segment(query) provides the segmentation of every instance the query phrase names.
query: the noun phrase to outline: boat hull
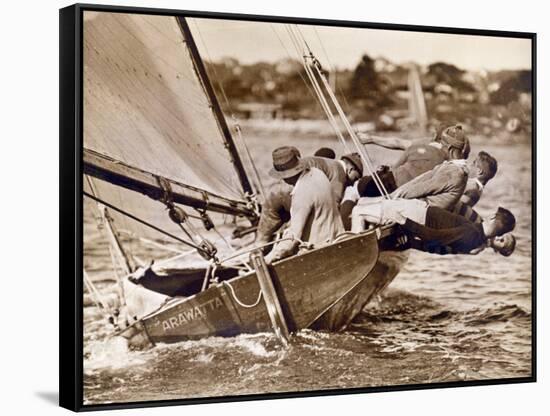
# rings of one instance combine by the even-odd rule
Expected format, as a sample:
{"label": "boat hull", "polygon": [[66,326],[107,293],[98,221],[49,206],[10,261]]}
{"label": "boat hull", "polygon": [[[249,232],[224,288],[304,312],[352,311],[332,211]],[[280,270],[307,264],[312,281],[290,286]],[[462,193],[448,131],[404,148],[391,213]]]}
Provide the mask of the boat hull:
{"label": "boat hull", "polygon": [[341,300],[321,316],[311,327],[316,330],[339,331],[344,330],[372,299],[382,292],[394,279],[408,259],[408,251],[381,251],[376,265],[364,280],[352,290],[345,295]]}
{"label": "boat hull", "polygon": [[[289,330],[294,331],[309,327],[329,310],[339,304],[346,296],[360,285],[376,266],[379,254],[376,232],[369,232],[350,237],[327,246],[312,250],[280,261],[270,267],[270,272]],[[213,285],[206,290],[190,297],[183,299],[176,298],[170,301],[159,310],[141,319],[140,323],[149,340],[153,342],[175,342],[212,336],[233,336],[238,334],[271,331],[271,325],[266,306],[260,295],[260,288],[255,272]]]}

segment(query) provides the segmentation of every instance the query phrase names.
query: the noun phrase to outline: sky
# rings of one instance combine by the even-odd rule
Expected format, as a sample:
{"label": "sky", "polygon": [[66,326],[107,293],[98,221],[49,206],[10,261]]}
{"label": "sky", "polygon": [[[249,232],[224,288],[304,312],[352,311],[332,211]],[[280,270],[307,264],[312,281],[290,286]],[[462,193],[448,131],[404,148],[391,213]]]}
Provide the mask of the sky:
{"label": "sky", "polygon": [[[300,25],[300,30],[316,56],[325,65],[351,69],[355,68],[362,55],[366,53],[373,57],[384,57],[395,63],[415,62],[424,65],[440,61],[453,64],[463,69],[476,70],[531,69],[531,51],[529,39],[510,38],[464,35],[457,35],[389,30]],[[233,57],[246,64],[254,63],[260,61],[273,62],[290,57],[296,58],[297,54],[287,30],[287,25],[258,22],[251,22],[210,19],[189,19],[191,28],[203,59],[217,61],[225,57]]]}

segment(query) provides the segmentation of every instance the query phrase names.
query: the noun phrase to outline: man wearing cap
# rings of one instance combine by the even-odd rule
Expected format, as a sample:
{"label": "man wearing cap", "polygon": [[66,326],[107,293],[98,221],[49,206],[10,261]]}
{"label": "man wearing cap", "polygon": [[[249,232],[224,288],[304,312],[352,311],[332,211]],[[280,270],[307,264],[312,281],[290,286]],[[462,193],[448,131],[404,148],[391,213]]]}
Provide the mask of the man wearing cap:
{"label": "man wearing cap", "polygon": [[[469,141],[464,131],[460,125],[455,125],[446,128],[429,143],[424,142],[412,143],[406,146],[403,153],[400,158],[391,169],[385,168],[380,171],[379,175],[387,191],[391,193],[399,187],[420,175],[432,169],[436,166],[447,160],[460,159],[467,159],[469,152]],[[371,176],[366,176],[360,180],[358,187],[362,189],[362,196],[368,196],[370,197],[381,196],[381,193]],[[384,138],[377,138],[377,142],[370,139],[363,139],[362,143],[377,143]]]}
{"label": "man wearing cap", "polygon": [[301,241],[307,242],[315,245],[329,242],[344,231],[336,202],[333,196],[331,185],[326,175],[316,167],[308,167],[291,147],[281,147],[273,151],[273,167],[270,171],[270,175],[285,182],[292,187],[290,210],[290,224],[284,235],[284,240],[278,243],[266,258],[266,262],[270,263],[288,256],[295,254]]}
{"label": "man wearing cap", "polygon": [[[328,179],[331,187],[331,193],[338,207],[343,195],[345,188],[361,177],[363,170],[363,166],[360,157],[355,153],[342,156],[341,160],[333,160],[323,157],[306,157],[301,160],[305,167],[312,168],[316,168],[324,173]],[[258,226],[256,242],[259,246],[270,242],[273,236],[281,226],[289,220],[292,188],[286,183],[279,181],[271,189],[263,205]],[[300,157],[299,151],[294,147],[289,146],[288,149]]]}

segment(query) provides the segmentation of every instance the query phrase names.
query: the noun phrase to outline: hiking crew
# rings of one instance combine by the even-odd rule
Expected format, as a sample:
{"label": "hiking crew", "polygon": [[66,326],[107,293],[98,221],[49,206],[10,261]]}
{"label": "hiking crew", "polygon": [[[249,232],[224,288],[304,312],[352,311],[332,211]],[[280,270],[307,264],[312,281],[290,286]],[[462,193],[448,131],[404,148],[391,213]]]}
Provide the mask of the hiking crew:
{"label": "hiking crew", "polygon": [[[412,224],[427,225],[429,210],[433,216],[436,208],[451,212],[462,219],[458,220],[463,226],[464,233],[462,247],[458,249],[455,244],[447,244],[442,234],[438,234],[442,238],[437,245],[432,241],[425,243],[424,239],[410,241],[416,242],[411,247],[425,251],[436,252],[440,254],[450,254],[465,253],[467,248],[475,245],[473,255],[488,247],[492,247],[503,255],[510,255],[515,247],[515,238],[512,234],[497,238],[489,238],[479,239],[473,243],[463,242],[468,240],[467,230],[476,236],[476,229],[468,226],[475,224],[478,230],[488,225],[483,223],[483,218],[469,205],[462,201],[476,204],[482,192],[472,193],[465,198],[464,191],[467,187],[467,182],[471,183],[472,179],[467,180],[468,172],[475,174],[474,180],[486,184],[496,173],[497,161],[485,152],[480,152],[475,160],[469,164],[462,160],[446,161],[427,172],[410,181],[392,193],[392,199],[375,201],[372,197],[359,199],[357,206],[353,209],[351,229],[355,233],[365,228],[365,222],[373,224],[383,224],[393,222],[404,224],[405,219],[409,219]],[[422,230],[418,228],[412,231]]]}
{"label": "hiking crew", "polygon": [[408,245],[401,248],[413,248],[438,254],[468,254],[474,250],[487,247],[491,247],[505,255],[510,255],[515,246],[515,239],[512,235],[502,238],[496,238],[512,231],[515,226],[515,218],[511,212],[501,207],[491,216],[478,223],[473,222],[462,216],[441,208],[428,205],[425,201],[417,200],[395,199],[397,200],[384,200],[379,203],[364,206],[360,216],[353,215],[352,232],[359,232],[365,229],[365,221],[371,224],[380,224],[395,223],[400,224],[408,238]]}
{"label": "hiking crew", "polygon": [[418,199],[422,199],[427,202],[430,206],[436,206],[448,210],[452,210],[463,194],[468,178],[468,163],[464,160],[454,160],[450,161],[446,161],[406,183],[391,194],[392,198]]}
{"label": "hiking crew", "polygon": [[[425,172],[429,171],[446,160],[459,159],[467,159],[469,152],[469,141],[464,131],[460,125],[448,127],[441,133],[439,138],[428,143],[423,142],[417,143],[413,143],[406,148],[398,161],[390,168],[386,167],[382,167],[378,173],[387,191],[391,193],[401,186]],[[363,189],[361,196],[375,197],[382,196],[372,177],[366,176],[360,180],[359,186]]]}
{"label": "hiking crew", "polygon": [[[493,238],[498,237],[513,230],[515,226],[515,218],[511,212],[501,207],[491,216],[487,218],[480,224],[472,222],[461,216],[436,207],[427,207],[425,225],[419,224],[407,218],[401,226],[409,236],[411,247],[436,254],[467,254],[481,247],[494,245]],[[515,239],[512,235],[514,247]]]}
{"label": "hiking crew", "polygon": [[[442,128],[431,142],[423,141],[407,145],[400,139],[389,139],[386,144],[403,148],[405,152],[392,168],[384,167],[377,172],[390,194],[390,199],[383,199],[371,176],[361,178],[363,167],[360,156],[356,153],[345,155],[339,160],[333,160],[334,152],[328,148],[318,149],[316,156],[301,158],[299,151],[291,146],[278,148],[273,153],[273,168],[269,173],[281,181],[274,185],[264,204],[259,223],[256,244],[267,244],[286,222],[290,223],[283,238],[266,258],[270,262],[295,254],[301,241],[316,244],[331,241],[346,228],[358,233],[373,224],[399,223],[407,241],[400,249],[412,248],[438,254],[477,254],[488,246],[506,257],[515,250],[516,238],[509,232],[516,226],[512,212],[500,207],[494,215],[484,220],[472,207],[480,200],[485,185],[495,176],[498,167],[497,160],[482,150],[471,164],[464,159],[470,151],[469,141],[460,125]],[[383,137],[369,142],[384,142]]]}

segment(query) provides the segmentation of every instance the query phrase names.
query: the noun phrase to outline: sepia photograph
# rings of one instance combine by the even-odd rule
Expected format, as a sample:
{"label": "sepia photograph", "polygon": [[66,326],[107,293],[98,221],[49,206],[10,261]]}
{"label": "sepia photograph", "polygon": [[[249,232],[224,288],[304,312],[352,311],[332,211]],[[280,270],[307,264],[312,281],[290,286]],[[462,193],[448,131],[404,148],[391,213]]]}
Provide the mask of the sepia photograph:
{"label": "sepia photograph", "polygon": [[85,406],[177,400],[309,393],[482,384],[531,381],[534,375],[534,219],[533,34],[475,31],[292,19],[175,14],[83,9],[81,23],[82,104],[82,399]]}

